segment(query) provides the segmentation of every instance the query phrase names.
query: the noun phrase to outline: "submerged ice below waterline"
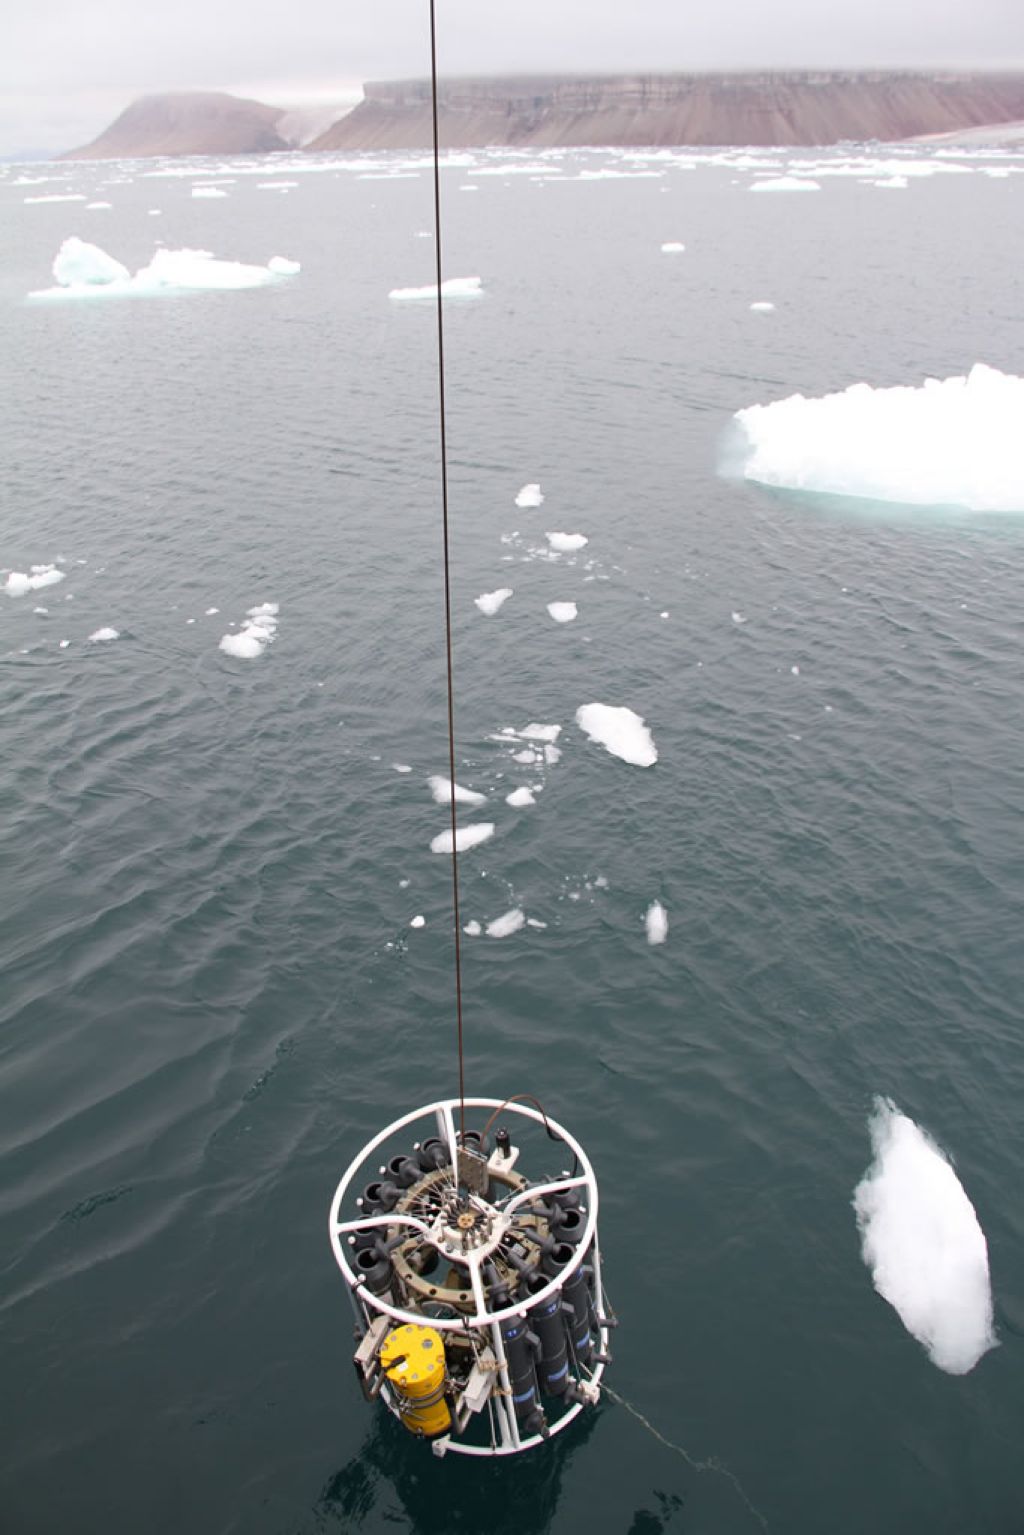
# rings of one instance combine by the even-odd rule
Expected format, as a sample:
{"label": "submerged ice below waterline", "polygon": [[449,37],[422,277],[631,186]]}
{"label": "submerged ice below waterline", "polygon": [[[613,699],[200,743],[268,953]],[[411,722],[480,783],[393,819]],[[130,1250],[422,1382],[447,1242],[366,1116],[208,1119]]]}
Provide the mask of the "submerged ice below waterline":
{"label": "submerged ice below waterline", "polygon": [[870,1125],[874,1162],[855,1192],[854,1202],[864,1258],[879,1294],[895,1308],[908,1331],[925,1347],[934,1363],[949,1374],[966,1374],[995,1343],[986,1241],[973,1207],[948,1160],[936,1144],[889,1100],[878,1098]]}
{"label": "submerged ice below waterline", "polygon": [[751,406],[736,412],[735,419],[744,434],[747,453],[743,471],[745,477],[767,485],[915,505],[959,506],[978,511],[1024,511],[1024,379],[977,363],[967,375],[925,380],[921,385],[874,388],[864,382],[816,399],[796,394],[771,404]]}

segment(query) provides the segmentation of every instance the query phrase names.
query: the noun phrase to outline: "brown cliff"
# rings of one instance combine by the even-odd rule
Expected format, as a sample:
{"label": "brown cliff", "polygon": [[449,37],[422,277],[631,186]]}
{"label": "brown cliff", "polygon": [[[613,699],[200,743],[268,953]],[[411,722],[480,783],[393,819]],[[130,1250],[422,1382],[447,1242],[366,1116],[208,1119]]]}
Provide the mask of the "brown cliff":
{"label": "brown cliff", "polygon": [[[825,145],[850,140],[892,140],[1024,120],[1024,74],[864,71],[794,71],[790,72],[559,78],[535,77],[448,79],[439,84],[439,132],[444,147],[467,148],[491,145],[521,147],[627,145]],[[307,146],[311,150],[425,149],[432,143],[429,81],[368,82],[363,102]]]}
{"label": "brown cliff", "polygon": [[151,94],[134,102],[92,143],[61,155],[61,159],[86,160],[162,156],[256,153],[287,149],[289,145],[276,128],[277,121],[286,115],[282,109],[219,92]]}

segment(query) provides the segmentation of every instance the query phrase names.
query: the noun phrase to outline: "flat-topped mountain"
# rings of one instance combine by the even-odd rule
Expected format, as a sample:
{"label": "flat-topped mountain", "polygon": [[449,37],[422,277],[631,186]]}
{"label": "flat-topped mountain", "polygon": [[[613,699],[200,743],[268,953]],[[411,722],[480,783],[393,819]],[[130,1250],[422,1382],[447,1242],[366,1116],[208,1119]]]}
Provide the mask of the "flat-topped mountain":
{"label": "flat-topped mountain", "polygon": [[[795,71],[779,72],[558,78],[536,77],[446,79],[439,84],[439,134],[444,147],[651,145],[824,145],[849,140],[891,140],[1024,120],[1024,74],[866,71]],[[429,80],[366,83],[364,101],[309,145],[310,150],[424,149],[432,144]]]}
{"label": "flat-topped mountain", "polygon": [[62,159],[82,160],[164,156],[254,153],[288,149],[290,145],[277,129],[278,121],[288,115],[283,109],[219,92],[186,92],[145,96],[134,102],[92,143],[61,155]]}

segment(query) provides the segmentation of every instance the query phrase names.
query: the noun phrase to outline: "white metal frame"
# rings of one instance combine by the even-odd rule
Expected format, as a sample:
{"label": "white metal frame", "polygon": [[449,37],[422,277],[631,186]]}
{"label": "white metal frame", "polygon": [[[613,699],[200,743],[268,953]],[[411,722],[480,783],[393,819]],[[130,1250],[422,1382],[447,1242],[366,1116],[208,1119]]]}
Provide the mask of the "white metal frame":
{"label": "white metal frame", "polygon": [[[454,1118],[461,1100],[446,1098],[416,1109],[389,1124],[360,1150],[337,1185],[328,1219],[331,1245],[360,1323],[365,1326],[373,1313],[386,1315],[398,1323],[423,1324],[423,1314],[397,1307],[373,1293],[350,1263],[345,1234],[372,1226],[407,1225],[415,1229],[447,1260],[467,1270],[475,1308],[472,1315],[455,1318],[430,1318],[430,1325],[442,1332],[488,1331],[504,1393],[492,1396],[500,1442],[492,1446],[471,1446],[449,1436],[433,1441],[435,1454],[454,1453],[481,1456],[513,1454],[544,1442],[540,1433],[521,1438],[515,1416],[500,1323],[522,1317],[562,1288],[588,1255],[593,1257],[595,1306],[602,1354],[608,1345],[607,1329],[600,1324],[605,1312],[597,1234],[598,1188],[590,1161],[576,1139],[548,1115],[547,1122],[575,1155],[581,1171],[575,1175],[528,1186],[498,1207],[474,1196],[476,1203],[490,1212],[498,1233],[491,1242],[473,1251],[454,1254],[435,1240],[435,1231],[416,1216],[392,1213],[341,1220],[342,1204],[353,1183],[368,1171],[367,1164],[379,1147],[410,1125],[432,1116],[455,1168],[458,1140]],[[560,1190],[585,1189],[586,1218],[583,1232],[566,1267],[524,1305],[521,1301],[496,1311],[489,1311],[480,1269],[508,1225],[507,1216],[521,1204]],[[545,1125],[545,1116],[529,1105],[490,1098],[466,1098],[465,1109],[497,1109]],[[549,1426],[548,1437],[564,1430],[588,1404],[577,1401]],[[589,1381],[596,1389],[605,1369],[599,1361],[589,1373]]]}

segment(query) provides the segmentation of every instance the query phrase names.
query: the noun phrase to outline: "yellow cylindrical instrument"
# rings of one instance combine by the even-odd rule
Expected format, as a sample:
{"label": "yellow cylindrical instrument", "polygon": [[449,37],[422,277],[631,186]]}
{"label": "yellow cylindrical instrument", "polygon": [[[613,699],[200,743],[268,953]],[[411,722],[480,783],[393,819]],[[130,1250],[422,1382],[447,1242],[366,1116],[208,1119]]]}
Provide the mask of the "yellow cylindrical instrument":
{"label": "yellow cylindrical instrument", "polygon": [[405,1324],[391,1329],[380,1349],[380,1363],[395,1396],[401,1421],[411,1432],[430,1437],[444,1433],[451,1425],[451,1416],[444,1395],[446,1368],[443,1341],[439,1331],[426,1325]]}

